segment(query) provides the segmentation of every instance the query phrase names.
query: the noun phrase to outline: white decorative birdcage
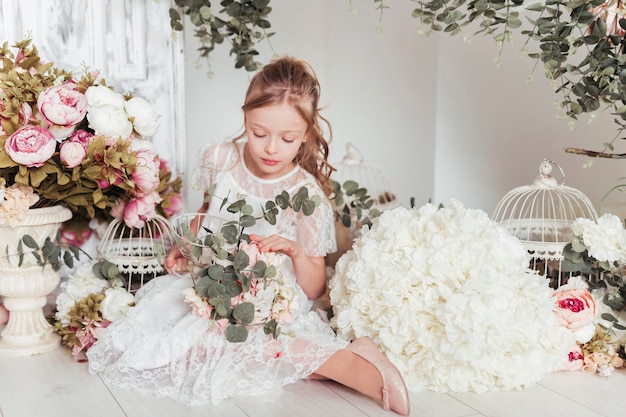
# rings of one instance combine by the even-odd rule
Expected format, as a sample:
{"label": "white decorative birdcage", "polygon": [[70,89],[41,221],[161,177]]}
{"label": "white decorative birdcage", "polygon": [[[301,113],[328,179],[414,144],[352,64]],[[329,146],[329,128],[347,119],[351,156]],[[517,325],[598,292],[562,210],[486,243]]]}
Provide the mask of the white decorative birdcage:
{"label": "white decorative birdcage", "polygon": [[399,203],[388,179],[379,166],[371,163],[364,162],[362,156],[355,146],[348,142],[346,149],[346,154],[340,163],[335,164],[336,171],[332,175],[332,179],[340,184],[350,180],[355,181],[358,185],[367,189],[368,195],[372,197],[375,207],[381,212],[385,210],[397,207]]}
{"label": "white decorative birdcage", "polygon": [[[518,187],[510,191],[500,200],[495,209],[492,218],[520,240],[530,255],[530,267],[549,278],[551,286],[556,287],[561,285],[566,277],[561,268],[564,247],[573,239],[571,226],[576,218],[585,218],[597,220],[597,213],[589,199],[579,190],[564,185],[565,177],[562,168],[552,161],[544,159],[540,165],[539,174],[531,185]],[[562,179],[560,184],[552,174],[553,167],[558,167]]]}
{"label": "white decorative birdcage", "polygon": [[131,292],[135,292],[154,277],[165,273],[164,263],[165,257],[171,248],[173,241],[170,223],[163,217],[159,215],[146,221],[143,228],[132,228],[126,225],[123,219],[114,219],[109,225],[102,239],[98,245],[97,250],[99,259],[106,260],[116,265],[126,281],[126,287]]}

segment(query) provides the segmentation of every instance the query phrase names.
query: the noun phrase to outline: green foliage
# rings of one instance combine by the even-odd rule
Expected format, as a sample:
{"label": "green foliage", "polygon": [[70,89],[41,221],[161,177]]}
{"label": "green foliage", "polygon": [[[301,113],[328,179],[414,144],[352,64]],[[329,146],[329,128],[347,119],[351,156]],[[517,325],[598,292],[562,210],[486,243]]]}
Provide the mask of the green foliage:
{"label": "green foliage", "polygon": [[63,265],[73,269],[74,264],[74,260],[80,260],[80,252],[86,253],[79,248],[74,246],[69,246],[64,251],[59,244],[54,242],[48,237],[41,247],[31,235],[24,235],[18,243],[18,267],[23,266],[24,259],[26,254],[31,255],[35,260],[37,264],[43,268],[48,265],[55,271],[60,270]]}
{"label": "green foliage", "polygon": [[[228,323],[226,330],[226,339],[231,342],[244,342],[248,334],[246,327],[254,320],[255,308],[251,302],[244,302],[232,307],[232,299],[249,290],[253,279],[262,284],[278,275],[275,266],[266,264],[263,260],[251,265],[249,255],[239,248],[243,242],[250,242],[246,229],[255,225],[257,220],[264,220],[274,225],[281,210],[291,209],[306,216],[310,216],[321,202],[320,196],[309,196],[307,187],[302,187],[292,197],[286,192],[279,193],[273,200],[267,201],[262,207],[262,216],[257,218],[253,214],[253,207],[247,203],[245,196],[238,196],[232,201],[227,197],[222,199],[220,209],[238,215],[238,220],[225,222],[218,230],[211,230],[205,226],[201,226],[205,233],[194,233],[189,224],[183,222],[174,237],[178,246],[192,264],[202,264],[206,262],[203,258],[208,250],[215,254],[217,261],[209,265],[201,271],[194,285],[197,294],[212,306],[211,319],[216,320],[226,319]],[[265,323],[264,332],[277,338],[281,331],[275,320]],[[207,192],[207,198],[221,198],[214,194],[216,186],[212,185]]]}
{"label": "green foliage", "polygon": [[[491,35],[501,49],[504,42],[512,39],[516,30],[527,38],[526,45],[537,44],[539,48],[527,55],[542,64],[547,78],[553,81],[557,93],[562,95],[560,105],[568,117],[575,120],[583,113],[591,113],[608,109],[615,115],[615,122],[618,126],[618,135],[610,142],[604,144],[605,149],[612,152],[614,142],[626,127],[626,94],[623,87],[626,77],[626,58],[623,54],[626,44],[626,40],[618,31],[626,28],[626,20],[619,15],[617,28],[607,28],[607,15],[595,7],[617,4],[599,0],[550,0],[525,6],[528,2],[521,0],[457,0],[453,1],[431,0],[421,0],[411,15],[434,31],[441,31],[453,35],[461,33],[467,26],[477,27],[476,34]],[[519,5],[524,8],[530,27],[521,25]]]}
{"label": "green foliage", "polygon": [[626,307],[626,281],[621,267],[617,262],[613,264],[606,262],[599,262],[589,255],[587,248],[576,239],[573,242],[566,245],[563,250],[564,259],[561,264],[562,271],[582,276],[589,285],[591,290],[605,288],[606,292],[602,301],[614,310],[620,311]]}
{"label": "green foliage", "polygon": [[268,16],[272,10],[269,6],[270,0],[223,0],[219,2],[220,10],[208,0],[175,0],[176,8],[170,8],[170,25],[174,31],[183,31],[183,15],[189,16],[189,20],[196,28],[195,35],[203,45],[199,48],[200,56],[208,60],[210,53],[215,49],[216,45],[222,44],[226,39],[231,45],[230,54],[235,56],[235,68],[243,68],[248,71],[255,71],[262,65],[255,60],[258,52],[255,48],[256,43],[264,39],[269,39],[274,33],[266,32],[271,26]]}
{"label": "green foliage", "polygon": [[335,194],[333,201],[335,208],[335,216],[337,220],[341,220],[341,224],[347,228],[351,227],[353,220],[360,225],[371,226],[373,218],[377,217],[381,214],[378,209],[374,207],[374,200],[369,196],[366,188],[360,187],[358,183],[352,180],[348,180],[341,184],[336,181],[332,181]]}

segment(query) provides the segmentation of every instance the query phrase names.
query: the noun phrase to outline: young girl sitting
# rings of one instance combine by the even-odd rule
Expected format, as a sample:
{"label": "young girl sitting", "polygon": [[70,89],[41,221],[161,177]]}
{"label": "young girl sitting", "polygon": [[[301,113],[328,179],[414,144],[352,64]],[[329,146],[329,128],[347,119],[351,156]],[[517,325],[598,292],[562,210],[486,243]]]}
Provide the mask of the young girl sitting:
{"label": "young girl sitting", "polygon": [[[327,198],[332,192],[327,142],[323,135],[321,123],[327,123],[318,110],[320,87],[312,68],[304,62],[288,57],[270,63],[254,76],[247,91],[244,106],[244,133],[231,142],[207,146],[201,154],[201,163],[194,179],[206,190],[215,183],[208,200],[198,211],[217,217],[236,216],[221,209],[221,199],[241,193],[255,210],[254,217],[261,218],[263,204],[285,190],[292,195],[303,186],[323,201],[310,216],[288,209],[279,212],[275,226],[262,220],[245,230],[261,252],[287,255],[280,274],[295,294],[289,323],[280,323],[281,333],[276,339],[264,333],[262,326],[250,326],[247,339],[239,344],[226,341],[223,329],[213,321],[195,314],[184,300],[183,291],[193,286],[190,276],[173,274],[155,278],[137,293],[137,304],[127,315],[107,328],[88,352],[90,372],[100,373],[106,382],[117,388],[134,390],[141,393],[169,396],[187,404],[217,403],[237,395],[260,395],[305,378],[331,379],[354,389],[381,402],[384,408],[402,415],[409,415],[409,397],[402,376],[369,337],[359,338],[350,343],[337,337],[327,323],[311,310],[312,300],[322,296],[326,287],[325,255],[336,250],[332,207]],[[175,247],[165,260],[169,273],[187,271],[188,262]]]}

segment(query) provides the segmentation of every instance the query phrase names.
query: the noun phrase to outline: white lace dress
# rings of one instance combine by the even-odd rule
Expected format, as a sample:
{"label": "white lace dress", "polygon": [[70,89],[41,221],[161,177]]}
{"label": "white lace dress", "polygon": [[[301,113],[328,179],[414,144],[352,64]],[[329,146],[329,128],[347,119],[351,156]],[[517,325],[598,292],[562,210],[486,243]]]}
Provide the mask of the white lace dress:
{"label": "white lace dress", "polygon": [[[99,373],[107,383],[117,388],[133,390],[140,393],[171,397],[186,404],[193,405],[210,402],[217,404],[224,399],[240,395],[266,395],[276,391],[282,386],[308,377],[334,353],[348,344],[346,340],[337,338],[329,326],[317,313],[310,310],[312,303],[296,283],[291,263],[288,258],[283,275],[295,286],[298,295],[293,323],[281,324],[281,335],[276,340],[264,333],[261,325],[252,327],[245,343],[231,343],[211,327],[210,322],[191,313],[189,305],[184,302],[183,290],[192,286],[191,279],[168,275],[153,279],[137,293],[137,305],[123,318],[109,326],[87,353],[90,373]],[[257,208],[284,190],[292,194],[305,185],[311,192],[323,195],[313,176],[298,167],[280,178],[269,180],[259,179],[250,173],[243,162],[242,145],[225,144],[207,146],[201,156],[200,168],[196,174],[195,182],[205,189],[214,182],[218,184],[215,195],[223,197],[245,192],[248,203]],[[299,242],[311,256],[322,256],[335,250],[332,209],[329,204],[322,204],[311,217],[289,210],[279,213],[277,224],[273,226],[262,220],[245,231],[262,235],[275,233]],[[226,212],[219,212],[220,203],[210,205],[209,214],[224,217]]]}

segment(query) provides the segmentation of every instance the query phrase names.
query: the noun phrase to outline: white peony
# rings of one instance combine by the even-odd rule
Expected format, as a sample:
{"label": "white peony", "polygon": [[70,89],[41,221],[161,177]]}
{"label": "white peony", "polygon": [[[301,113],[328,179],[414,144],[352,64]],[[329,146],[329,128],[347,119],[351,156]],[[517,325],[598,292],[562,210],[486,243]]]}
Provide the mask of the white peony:
{"label": "white peony", "polygon": [[528,254],[520,242],[495,223],[483,211],[466,209],[454,200],[449,207],[441,208],[429,204],[417,209],[396,208],[382,213],[373,226],[354,242],[353,248],[340,258],[330,284],[330,296],[335,315],[331,322],[341,336],[351,339],[366,335],[372,337],[395,365],[399,368],[411,390],[429,389],[434,391],[475,392],[519,388],[535,383],[548,373],[561,368],[574,341],[573,334],[558,324],[552,312],[554,303],[552,292],[544,278],[530,271]]}
{"label": "white peony", "polygon": [[71,308],[79,301],[94,293],[98,293],[109,286],[108,280],[97,278],[92,271],[94,262],[86,262],[77,268],[75,272],[68,277],[68,279],[60,284],[60,292],[56,299],[56,304],[57,310],[54,317],[65,326],[69,325],[69,318],[68,314]]}
{"label": "white peony", "polygon": [[90,106],[87,116],[89,123],[89,127],[93,129],[98,134],[114,138],[128,139],[131,135],[133,131],[133,126],[128,117],[128,116],[123,107],[117,107],[109,105],[101,105],[99,106]]}
{"label": "white peony", "polygon": [[157,132],[159,128],[159,117],[156,113],[151,103],[146,99],[139,97],[134,97],[125,102],[125,110],[129,117],[133,118],[133,126],[135,131],[144,138],[154,136]]}
{"label": "white peony", "polygon": [[120,108],[124,108],[124,96],[105,86],[99,85],[97,86],[91,86],[86,90],[85,95],[89,107],[110,106]]}
{"label": "white peony", "polygon": [[105,297],[100,306],[100,311],[104,319],[113,322],[117,320],[128,312],[129,309],[134,305],[135,299],[133,295],[125,289],[121,287],[116,288],[110,288],[105,291]]}

